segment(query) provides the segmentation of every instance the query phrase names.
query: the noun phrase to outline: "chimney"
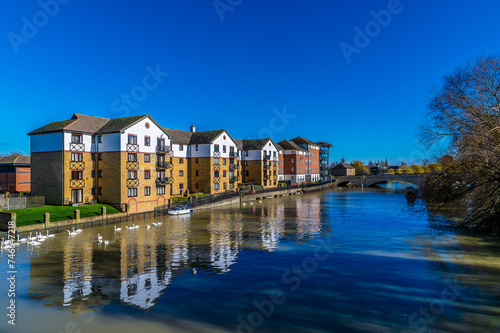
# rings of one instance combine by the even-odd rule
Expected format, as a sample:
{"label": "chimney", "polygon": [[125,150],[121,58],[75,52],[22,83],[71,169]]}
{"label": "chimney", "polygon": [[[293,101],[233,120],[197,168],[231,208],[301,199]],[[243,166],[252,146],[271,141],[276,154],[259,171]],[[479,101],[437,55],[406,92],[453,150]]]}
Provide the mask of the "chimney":
{"label": "chimney", "polygon": [[196,132],[196,128],[193,123],[190,127],[190,131],[191,133],[195,133]]}

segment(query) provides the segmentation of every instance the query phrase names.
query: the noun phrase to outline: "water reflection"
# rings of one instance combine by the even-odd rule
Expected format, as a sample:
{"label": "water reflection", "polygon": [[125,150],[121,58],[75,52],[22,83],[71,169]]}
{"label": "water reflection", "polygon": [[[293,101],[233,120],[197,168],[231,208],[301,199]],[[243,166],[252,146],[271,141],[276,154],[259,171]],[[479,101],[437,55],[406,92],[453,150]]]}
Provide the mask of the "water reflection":
{"label": "water reflection", "polygon": [[[174,282],[176,276],[203,274],[227,274],[231,272],[231,267],[237,263],[240,252],[245,248],[270,252],[275,251],[286,234],[293,235],[298,239],[318,235],[322,229],[320,196],[305,196],[292,200],[273,200],[255,201],[246,206],[234,206],[198,212],[191,215],[162,217],[162,225],[158,227],[151,226],[152,220],[137,221],[141,228],[116,232],[113,226],[88,229],[78,236],[70,237],[64,234],[58,235],[51,244],[43,244],[44,250],[33,254],[31,261],[31,280],[30,295],[53,306],[72,309],[73,314],[105,306],[115,301],[125,305],[145,309],[153,308],[157,301]],[[97,242],[98,233],[110,244],[105,246]],[[60,262],[63,269],[57,267]],[[58,285],[63,292],[58,292]]]}

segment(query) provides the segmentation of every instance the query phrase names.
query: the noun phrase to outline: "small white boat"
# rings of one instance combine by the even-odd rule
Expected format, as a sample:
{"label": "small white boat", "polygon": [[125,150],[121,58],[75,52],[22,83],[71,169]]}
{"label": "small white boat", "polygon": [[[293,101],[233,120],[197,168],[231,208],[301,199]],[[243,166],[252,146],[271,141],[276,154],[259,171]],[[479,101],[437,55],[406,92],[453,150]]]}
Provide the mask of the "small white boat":
{"label": "small white boat", "polygon": [[179,206],[168,210],[168,214],[173,215],[179,215],[192,213],[194,211],[190,207],[186,205],[187,206]]}

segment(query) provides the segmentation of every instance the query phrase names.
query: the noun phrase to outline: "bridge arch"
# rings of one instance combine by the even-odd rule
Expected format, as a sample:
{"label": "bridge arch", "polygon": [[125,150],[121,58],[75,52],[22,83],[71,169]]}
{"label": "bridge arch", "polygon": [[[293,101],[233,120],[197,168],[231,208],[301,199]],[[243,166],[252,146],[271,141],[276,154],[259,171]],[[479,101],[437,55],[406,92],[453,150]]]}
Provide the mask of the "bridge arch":
{"label": "bridge arch", "polygon": [[366,186],[369,187],[374,187],[380,184],[388,183],[391,182],[404,183],[413,185],[419,187],[421,187],[421,181],[402,180],[392,180],[388,179],[390,180],[385,180],[375,181],[368,183],[368,180]]}

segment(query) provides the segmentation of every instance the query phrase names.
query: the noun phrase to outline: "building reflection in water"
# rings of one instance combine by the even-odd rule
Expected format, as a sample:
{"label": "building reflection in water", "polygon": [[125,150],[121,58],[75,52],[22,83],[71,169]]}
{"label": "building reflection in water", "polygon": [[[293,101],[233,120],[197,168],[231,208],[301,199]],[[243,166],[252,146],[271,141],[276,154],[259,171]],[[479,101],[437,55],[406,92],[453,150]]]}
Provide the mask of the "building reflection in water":
{"label": "building reflection in water", "polygon": [[[256,250],[275,251],[284,237],[301,239],[322,232],[320,196],[310,195],[301,197],[267,200],[242,208],[232,207],[203,211],[192,215],[164,217],[162,227],[146,229],[145,225],[154,221],[142,221],[139,229],[115,233],[112,226],[86,230],[80,235],[73,237],[58,235],[54,240],[52,247],[34,254],[31,260],[30,296],[43,301],[48,305],[69,308],[74,313],[93,310],[118,300],[123,304],[144,309],[152,308],[177,276],[201,273],[208,274],[228,274],[238,259],[239,252],[244,248]],[[96,242],[98,232],[110,241],[110,246],[106,247]]]}

